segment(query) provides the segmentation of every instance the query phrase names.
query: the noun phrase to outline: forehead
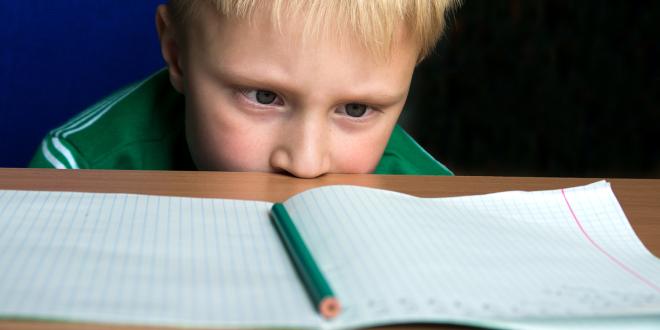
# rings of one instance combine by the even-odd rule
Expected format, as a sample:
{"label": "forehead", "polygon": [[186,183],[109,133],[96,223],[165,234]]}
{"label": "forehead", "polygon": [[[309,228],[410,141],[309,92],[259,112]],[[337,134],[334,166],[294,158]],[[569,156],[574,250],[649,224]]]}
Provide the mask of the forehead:
{"label": "forehead", "polygon": [[339,29],[325,31],[314,37],[305,38],[304,23],[291,16],[279,26],[272,23],[263,12],[256,12],[252,19],[222,17],[213,10],[209,10],[199,16],[188,32],[190,39],[186,51],[193,65],[222,79],[239,85],[289,91],[293,94],[305,95],[307,101],[326,101],[342,99],[361,98],[365,95],[383,95],[386,100],[404,100],[417,59],[417,47],[403,36],[386,56],[380,56],[368,50],[359,41]]}

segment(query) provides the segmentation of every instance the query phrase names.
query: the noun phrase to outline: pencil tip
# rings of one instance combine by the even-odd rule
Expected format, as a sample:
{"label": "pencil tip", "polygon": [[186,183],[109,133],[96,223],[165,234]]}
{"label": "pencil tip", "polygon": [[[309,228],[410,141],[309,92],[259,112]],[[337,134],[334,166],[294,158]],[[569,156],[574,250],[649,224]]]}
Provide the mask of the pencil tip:
{"label": "pencil tip", "polygon": [[320,301],[319,310],[321,315],[327,319],[331,319],[337,316],[341,311],[341,307],[339,301],[334,297],[327,297]]}

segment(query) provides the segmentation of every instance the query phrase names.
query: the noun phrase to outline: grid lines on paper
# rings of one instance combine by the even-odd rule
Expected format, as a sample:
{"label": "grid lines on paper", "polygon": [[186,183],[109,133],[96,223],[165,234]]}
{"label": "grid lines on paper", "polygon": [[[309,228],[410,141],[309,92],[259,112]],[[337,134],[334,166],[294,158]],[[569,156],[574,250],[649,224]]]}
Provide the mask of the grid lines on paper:
{"label": "grid lines on paper", "polygon": [[[43,269],[48,269],[48,264],[54,264],[54,259],[51,255],[55,254],[59,251],[51,251],[50,248],[54,241],[54,235],[48,232],[49,229],[58,230],[60,227],[65,216],[65,212],[60,212],[53,220],[55,223],[52,229],[49,221],[42,221],[38,224],[36,222],[20,221],[28,223],[26,230],[19,245],[22,253],[13,255],[14,257],[5,268],[14,274],[14,281],[5,281],[4,277],[1,282],[10,287],[20,287],[36,283],[37,292],[42,292],[41,279],[49,273],[42,272]],[[25,305],[29,295],[23,295],[13,299],[13,306],[9,307],[10,310],[16,310]],[[41,240],[34,242],[29,242],[30,233],[35,225],[42,225],[39,227],[35,228],[39,233]],[[68,197],[64,199],[65,209],[70,200],[71,194],[63,192],[57,194],[56,204],[64,194]],[[18,271],[27,266],[31,267],[34,269],[25,276],[18,275]],[[66,230],[64,234],[69,234]],[[32,296],[37,295],[33,292]]]}
{"label": "grid lines on paper", "polygon": [[[299,208],[296,204],[287,207],[293,218],[300,220],[297,226],[303,236],[313,232],[323,232],[326,225],[327,219],[344,219],[348,216],[341,216],[337,214],[337,210],[330,208],[322,208],[318,207],[318,203],[309,206],[310,202],[306,202]],[[348,242],[342,241],[341,237],[345,237],[346,231],[328,237],[333,237],[333,241],[329,242],[326,236],[317,236],[308,238],[309,242],[322,249],[327,252],[330,261],[344,261],[343,256],[350,255],[354,247]],[[355,279],[349,285],[355,282],[361,282],[362,286],[366,283],[362,277],[362,273],[359,269],[349,275]],[[363,264],[371,261],[362,259],[358,261]],[[338,268],[342,265],[330,265],[329,268]],[[349,227],[354,225],[354,223],[346,223]],[[346,309],[350,306],[342,306]],[[315,218],[315,221],[310,220]],[[340,295],[341,300],[341,294],[335,293]]]}
{"label": "grid lines on paper", "polygon": [[0,191],[0,282],[0,316],[128,324],[217,327],[256,326],[294,326],[311,327],[318,325],[319,319],[312,307],[268,218],[270,204],[262,202],[140,195],[88,193]]}
{"label": "grid lines on paper", "polygon": [[[618,258],[607,250],[611,251],[618,246],[617,242],[620,237],[619,235],[614,236],[609,234],[608,230],[594,230],[594,236],[601,234],[607,236],[608,240],[601,239],[604,243],[614,242],[614,244],[602,244],[593,238],[592,234],[588,233],[579,217],[576,214],[564,190],[562,189],[562,195],[567,207],[580,230],[580,231],[593,247],[603,254],[602,255],[608,259],[614,264],[658,293],[660,293],[660,287],[642,275],[627,263],[622,261],[622,259]],[[609,247],[609,249],[602,247],[604,246]]]}
{"label": "grid lines on paper", "polygon": [[[477,196],[430,199],[422,199],[395,193],[364,188],[337,186],[317,189],[293,198],[285,204],[320,267],[341,299],[345,299],[349,310],[359,311],[343,317],[360,325],[391,320],[407,320],[483,317],[550,317],[579,315],[586,316],[628,313],[632,310],[660,302],[660,296],[603,257],[582,235],[572,219],[559,190],[535,192],[511,192]],[[621,211],[607,183],[599,183],[591,186],[565,190],[573,194],[584,194],[585,200],[576,201],[589,231],[594,233],[604,246],[625,247],[625,251],[612,251],[627,264],[651,278],[660,278],[659,263],[643,248]],[[619,299],[623,293],[632,299]]]}
{"label": "grid lines on paper", "polygon": [[[65,220],[68,224],[67,234],[76,235],[75,245],[81,247],[79,257],[75,252],[67,254],[65,249],[58,249],[64,255],[53,258],[53,268],[59,263],[59,273],[70,278],[72,283],[77,283],[81,286],[81,290],[67,290],[65,278],[56,279],[57,286],[52,292],[51,306],[57,306],[56,302],[60,297],[61,310],[66,311],[73,305],[75,300],[88,300],[89,297],[84,298],[85,295],[97,294],[97,291],[92,289],[91,281],[95,281],[100,260],[98,254],[93,255],[94,250],[90,248],[95,241],[103,245],[107,236],[107,228],[113,223],[114,215],[114,207],[117,200],[117,195],[92,195],[84,214],[86,220],[82,230],[75,230],[72,222]],[[99,210],[104,211],[103,207],[107,205],[106,198],[110,199],[107,214],[97,214],[89,212],[91,207],[97,202],[102,206]],[[75,217],[79,214],[79,207],[84,205],[84,195],[77,195],[80,199],[76,205],[76,210],[71,217]],[[75,263],[78,257],[92,261],[87,267]],[[48,284],[52,279],[44,279],[44,289]],[[57,262],[63,258],[67,258],[65,262]],[[67,272],[70,268],[74,271]],[[50,273],[46,270],[45,274]]]}

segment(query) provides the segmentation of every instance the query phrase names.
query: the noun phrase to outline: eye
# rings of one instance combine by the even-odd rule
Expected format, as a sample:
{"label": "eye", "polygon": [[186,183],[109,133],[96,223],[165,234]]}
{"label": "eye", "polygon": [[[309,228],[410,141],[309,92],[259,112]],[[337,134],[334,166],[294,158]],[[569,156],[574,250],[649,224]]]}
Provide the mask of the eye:
{"label": "eye", "polygon": [[263,105],[272,105],[278,103],[282,102],[276,102],[279,96],[274,92],[266,90],[245,90],[241,92],[245,95],[246,99],[247,98],[251,101]]}
{"label": "eye", "polygon": [[350,103],[345,105],[345,111],[348,116],[357,118],[362,117],[366,114],[368,108],[367,106],[363,104],[354,103]]}
{"label": "eye", "polygon": [[277,96],[275,93],[269,91],[263,90],[260,90],[256,91],[256,101],[262,104],[269,104],[273,103],[273,102]]}

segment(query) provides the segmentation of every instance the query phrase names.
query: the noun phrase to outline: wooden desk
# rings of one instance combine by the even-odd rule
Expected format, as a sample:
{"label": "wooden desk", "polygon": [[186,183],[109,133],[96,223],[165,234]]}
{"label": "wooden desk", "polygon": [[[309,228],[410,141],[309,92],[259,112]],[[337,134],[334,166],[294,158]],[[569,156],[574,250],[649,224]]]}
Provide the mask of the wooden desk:
{"label": "wooden desk", "polygon": [[[141,171],[51,170],[29,169],[0,169],[0,189],[135,193],[182,196],[246,199],[280,201],[302,191],[315,187],[334,184],[350,184],[392,190],[423,197],[437,197],[478,194],[510,190],[537,190],[563,188],[595,182],[600,179],[576,178],[482,177],[379,176],[375,175],[329,175],[316,179],[299,179],[281,175],[258,173],[175,172]],[[660,257],[660,180],[642,179],[609,179],[618,199],[637,234],[649,250]],[[39,328],[76,329],[110,329],[119,327],[78,324],[0,321],[0,329],[35,329]],[[143,327],[120,327],[134,329]]]}

